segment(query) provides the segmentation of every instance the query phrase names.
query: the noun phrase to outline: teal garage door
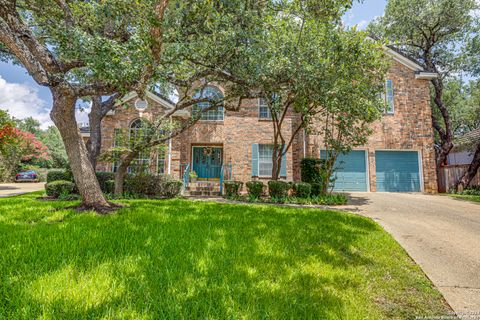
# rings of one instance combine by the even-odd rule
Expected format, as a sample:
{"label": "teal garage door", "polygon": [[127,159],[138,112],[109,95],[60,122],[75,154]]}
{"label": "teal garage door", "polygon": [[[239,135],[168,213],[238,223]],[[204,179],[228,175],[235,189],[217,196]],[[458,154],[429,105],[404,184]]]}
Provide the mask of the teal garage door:
{"label": "teal garage door", "polygon": [[[367,191],[367,180],[366,153],[363,151],[352,151],[344,155],[342,154],[338,156],[335,165],[335,169],[334,176],[336,177],[334,187],[334,191]],[[321,152],[321,158],[325,158],[326,153],[323,149]]]}
{"label": "teal garage door", "polygon": [[376,171],[376,183],[377,191],[392,192],[418,192],[421,190],[420,185],[419,159],[417,151],[375,151]]}

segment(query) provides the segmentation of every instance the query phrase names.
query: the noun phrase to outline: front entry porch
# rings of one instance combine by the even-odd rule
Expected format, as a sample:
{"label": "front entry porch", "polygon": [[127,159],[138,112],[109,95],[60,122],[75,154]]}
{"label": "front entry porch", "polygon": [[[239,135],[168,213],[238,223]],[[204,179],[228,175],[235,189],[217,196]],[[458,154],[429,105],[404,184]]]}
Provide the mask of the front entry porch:
{"label": "front entry porch", "polygon": [[220,146],[192,146],[192,161],[191,170],[197,174],[197,179],[201,181],[219,181],[221,177],[222,166],[223,162],[223,148]]}

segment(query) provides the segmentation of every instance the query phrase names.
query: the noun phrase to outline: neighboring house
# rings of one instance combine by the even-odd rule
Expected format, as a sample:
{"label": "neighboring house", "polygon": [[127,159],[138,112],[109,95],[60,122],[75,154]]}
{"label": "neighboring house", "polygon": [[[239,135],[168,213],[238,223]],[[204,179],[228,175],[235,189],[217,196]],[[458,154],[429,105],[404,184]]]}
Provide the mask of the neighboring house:
{"label": "neighboring house", "polygon": [[446,165],[468,165],[472,162],[474,155],[477,143],[480,139],[480,128],[473,130],[454,140],[454,147],[449,154],[447,158]]}
{"label": "neighboring house", "polygon": [[[372,124],[374,131],[367,144],[346,155],[340,157],[337,175],[336,190],[355,191],[437,192],[437,179],[435,169],[435,157],[430,105],[429,80],[436,75],[425,72],[418,64],[394,51],[387,48],[393,62],[387,76],[385,98],[389,106],[380,120]],[[181,180],[186,166],[198,174],[199,180],[218,181],[224,173],[231,178],[245,182],[256,179],[267,181],[271,176],[273,130],[268,109],[261,98],[244,101],[239,111],[227,111],[222,108],[208,111],[195,125],[168,143],[165,151],[140,156],[132,168],[142,164],[155,173],[167,173]],[[143,102],[133,93],[122,100],[132,108],[119,108],[102,121],[102,149],[107,150],[115,145],[115,132],[121,129],[134,129],[138,124],[139,114],[134,104],[146,107],[143,116],[150,119],[174,106],[171,102],[149,92]],[[281,178],[288,180],[300,180],[300,160],[305,157],[319,157],[324,152],[321,137],[300,133],[282,161]],[[98,163],[98,170],[112,171],[116,169],[114,163]],[[173,116],[183,121],[190,116],[190,111],[185,110]],[[222,87],[210,86],[208,94],[223,94]],[[286,135],[292,130],[291,126],[285,125]],[[296,121],[295,115],[288,119],[289,123]]]}

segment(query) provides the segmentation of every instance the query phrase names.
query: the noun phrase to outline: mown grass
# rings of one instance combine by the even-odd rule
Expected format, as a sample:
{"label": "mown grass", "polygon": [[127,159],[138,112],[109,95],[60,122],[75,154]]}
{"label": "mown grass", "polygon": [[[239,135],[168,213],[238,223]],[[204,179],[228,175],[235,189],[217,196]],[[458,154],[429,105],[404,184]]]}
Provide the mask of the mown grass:
{"label": "mown grass", "polygon": [[471,201],[475,202],[479,202],[480,204],[480,195],[471,195],[453,194],[449,194],[449,196],[459,199]]}
{"label": "mown grass", "polygon": [[102,216],[62,209],[75,202],[48,202],[35,200],[39,193],[0,199],[0,319],[267,319],[412,319],[417,315],[440,315],[449,312],[441,296],[396,242],[375,223],[363,217],[339,212],[255,205],[234,205],[177,200],[162,201],[146,200],[131,200],[121,202],[129,206],[112,215]]}

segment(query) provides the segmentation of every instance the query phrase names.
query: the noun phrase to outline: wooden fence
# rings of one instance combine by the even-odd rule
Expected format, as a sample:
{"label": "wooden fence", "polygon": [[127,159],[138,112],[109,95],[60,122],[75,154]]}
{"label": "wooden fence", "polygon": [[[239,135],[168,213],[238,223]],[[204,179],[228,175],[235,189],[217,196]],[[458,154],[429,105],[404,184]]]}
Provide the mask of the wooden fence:
{"label": "wooden fence", "polygon": [[[449,165],[443,166],[440,170],[438,180],[438,186],[439,192],[448,192],[449,189],[453,187],[456,181],[461,178],[467,169],[469,165]],[[472,185],[480,185],[480,169],[476,175],[471,184]]]}

